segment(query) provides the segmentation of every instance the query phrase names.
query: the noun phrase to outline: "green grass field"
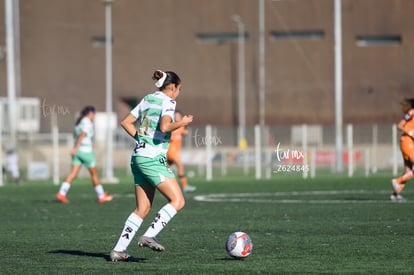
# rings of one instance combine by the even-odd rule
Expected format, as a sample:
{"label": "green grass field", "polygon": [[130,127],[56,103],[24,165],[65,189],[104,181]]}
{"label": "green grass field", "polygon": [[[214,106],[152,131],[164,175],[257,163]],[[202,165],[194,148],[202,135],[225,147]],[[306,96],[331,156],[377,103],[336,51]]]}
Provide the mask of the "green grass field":
{"label": "green grass field", "polygon": [[[118,238],[126,218],[134,208],[133,189],[130,178],[123,173],[120,184],[105,186],[106,191],[115,195],[114,201],[107,204],[98,204],[88,179],[75,181],[68,196],[71,202],[68,206],[56,202],[54,196],[59,188],[50,182],[25,182],[22,186],[6,185],[0,189],[0,209],[1,215],[0,238],[0,274],[293,274],[335,274],[339,273],[364,274],[414,274],[414,186],[409,183],[404,192],[407,203],[393,203],[389,201],[390,190],[389,175],[379,175],[366,178],[359,175],[351,179],[333,174],[306,180],[297,175],[279,175],[271,180],[256,181],[252,178],[232,175],[207,182],[200,178],[193,178],[191,183],[197,186],[197,191],[186,195],[186,206],[157,238],[166,247],[166,251],[161,253],[138,247],[136,243],[137,237],[144,232],[158,209],[167,201],[157,192],[153,210],[145,221],[128,250],[132,257],[130,261],[113,263],[109,259],[109,253]],[[235,260],[227,256],[224,247],[227,236],[234,231],[244,231],[250,235],[254,245],[252,254],[244,260]]]}

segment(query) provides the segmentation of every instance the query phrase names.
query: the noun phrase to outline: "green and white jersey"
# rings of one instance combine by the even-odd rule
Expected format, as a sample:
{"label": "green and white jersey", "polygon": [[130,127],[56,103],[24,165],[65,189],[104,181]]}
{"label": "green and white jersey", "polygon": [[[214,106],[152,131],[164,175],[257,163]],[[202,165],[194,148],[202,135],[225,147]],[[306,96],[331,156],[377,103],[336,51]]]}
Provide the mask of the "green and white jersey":
{"label": "green and white jersey", "polygon": [[92,152],[93,150],[93,142],[94,130],[93,123],[89,118],[85,117],[75,126],[74,132],[75,142],[76,142],[79,136],[82,132],[85,132],[86,134],[82,140],[80,146],[78,150],[82,152]]}
{"label": "green and white jersey", "polygon": [[163,93],[163,92],[158,91],[154,93],[146,95],[136,107],[131,111],[131,115],[135,117],[139,122],[138,135],[135,148],[132,156],[141,156],[153,158],[161,154],[165,156],[168,150],[171,133],[164,133],[160,131],[161,118],[164,116],[169,116],[173,122],[176,103],[174,100]]}

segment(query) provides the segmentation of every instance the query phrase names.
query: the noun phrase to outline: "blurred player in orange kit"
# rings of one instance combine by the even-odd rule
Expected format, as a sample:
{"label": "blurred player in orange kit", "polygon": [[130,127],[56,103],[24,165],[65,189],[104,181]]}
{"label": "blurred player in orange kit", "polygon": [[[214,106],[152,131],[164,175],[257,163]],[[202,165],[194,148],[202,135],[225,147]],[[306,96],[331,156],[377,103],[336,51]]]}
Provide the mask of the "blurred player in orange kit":
{"label": "blurred player in orange kit", "polygon": [[[189,133],[185,127],[181,127],[172,132],[171,137],[169,148],[167,154],[167,161],[170,166],[175,164],[177,171],[180,183],[184,192],[192,192],[196,190],[196,187],[188,185],[187,179],[185,175],[185,169],[183,164],[181,160],[181,153],[182,141],[183,137]],[[181,121],[182,117],[182,113],[176,109],[175,114],[175,121]]]}
{"label": "blurred player in orange kit", "polygon": [[392,186],[394,191],[390,198],[393,201],[403,201],[404,199],[400,194],[404,188],[407,181],[414,178],[413,166],[414,162],[414,98],[410,99],[405,99],[401,102],[402,110],[405,114],[403,119],[400,120],[397,127],[402,133],[400,141],[400,148],[403,156],[404,164],[404,174],[397,178],[392,180]]}

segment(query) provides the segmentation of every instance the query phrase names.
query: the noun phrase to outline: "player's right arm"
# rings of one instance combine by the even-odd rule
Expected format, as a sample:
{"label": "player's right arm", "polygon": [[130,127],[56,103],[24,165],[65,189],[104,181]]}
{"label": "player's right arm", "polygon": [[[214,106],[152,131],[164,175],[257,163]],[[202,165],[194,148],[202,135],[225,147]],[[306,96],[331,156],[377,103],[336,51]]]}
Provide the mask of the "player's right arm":
{"label": "player's right arm", "polygon": [[137,118],[130,114],[129,114],[125,116],[125,118],[120,122],[121,126],[131,137],[135,138],[137,131],[134,125],[137,119]]}
{"label": "player's right arm", "polygon": [[86,135],[86,131],[85,133],[84,131],[80,133],[78,137],[74,147],[72,149],[70,153],[71,153],[71,155],[77,154],[76,153],[78,150],[81,144],[83,139]]}

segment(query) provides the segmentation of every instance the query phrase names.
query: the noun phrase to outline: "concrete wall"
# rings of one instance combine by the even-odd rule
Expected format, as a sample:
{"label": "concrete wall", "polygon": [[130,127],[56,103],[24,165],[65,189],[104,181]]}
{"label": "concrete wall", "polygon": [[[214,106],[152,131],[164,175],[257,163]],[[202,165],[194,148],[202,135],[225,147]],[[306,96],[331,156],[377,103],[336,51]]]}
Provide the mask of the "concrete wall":
{"label": "concrete wall", "polygon": [[[234,14],[240,15],[248,35],[246,46],[247,123],[251,125],[258,122],[258,1],[248,0],[139,0],[115,0],[113,7],[113,78],[114,108],[122,118],[129,108],[119,102],[125,97],[139,99],[155,89],[151,76],[155,69],[174,70],[183,79],[183,91],[178,100],[178,108],[195,116],[194,125],[214,124],[228,125],[237,123],[237,42],[205,43],[196,38],[200,34],[237,34],[237,25],[231,20]],[[57,117],[62,131],[71,131],[77,113],[85,104],[93,104],[102,112],[105,107],[105,49],[94,44],[94,38],[104,36],[105,28],[104,7],[101,0],[20,0],[21,51],[22,63],[22,95],[41,97],[43,110],[66,110]],[[317,123],[330,124],[334,122],[334,57],[333,0],[304,0],[266,1],[266,124]],[[414,40],[412,22],[414,0],[342,0],[343,16],[343,110],[345,123],[376,123],[393,122],[401,117],[399,103],[402,98],[414,95],[414,80],[411,76],[414,66]],[[398,35],[403,39],[400,45],[361,47],[355,42],[360,35]],[[315,39],[273,39],[270,32],[322,31],[323,37]],[[6,62],[0,62],[0,96],[6,96]],[[50,118],[47,112],[42,115],[42,131],[49,130]],[[5,27],[3,19],[0,23],[0,45],[5,45]],[[0,14],[4,15],[4,0],[0,0]]]}

